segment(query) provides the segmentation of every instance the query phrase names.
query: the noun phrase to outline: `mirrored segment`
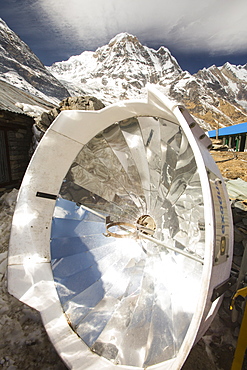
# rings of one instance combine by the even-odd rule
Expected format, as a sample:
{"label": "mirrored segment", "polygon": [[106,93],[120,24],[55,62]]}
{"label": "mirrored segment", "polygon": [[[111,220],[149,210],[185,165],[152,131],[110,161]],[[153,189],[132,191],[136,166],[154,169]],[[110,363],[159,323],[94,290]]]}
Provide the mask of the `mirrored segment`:
{"label": "mirrored segment", "polygon": [[204,207],[200,179],[194,155],[186,137],[178,124],[155,117],[134,117],[114,124],[97,135],[83,147],[71,166],[61,187],[60,197],[57,201],[52,224],[51,243],[52,268],[57,291],[64,311],[71,326],[92,351],[118,364],[144,368],[176,357],[185,337],[196,309],[199,296],[205,244]]}

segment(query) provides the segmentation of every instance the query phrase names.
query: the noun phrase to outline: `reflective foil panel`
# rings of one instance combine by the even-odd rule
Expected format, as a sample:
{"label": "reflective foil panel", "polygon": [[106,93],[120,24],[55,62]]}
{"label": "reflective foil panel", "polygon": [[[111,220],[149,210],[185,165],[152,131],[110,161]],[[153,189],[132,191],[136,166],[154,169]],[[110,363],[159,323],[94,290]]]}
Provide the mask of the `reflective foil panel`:
{"label": "reflective foil panel", "polygon": [[166,361],[176,356],[185,337],[195,310],[200,291],[200,284],[203,265],[199,261],[203,261],[205,242],[204,208],[200,180],[193,152],[180,126],[172,122],[155,117],[134,117],[113,124],[97,135],[83,147],[71,166],[61,187],[60,197],[57,201],[52,224],[51,241],[52,269],[57,290],[62,306],[70,324],[74,330],[93,352],[117,364],[140,367],[146,367]]}

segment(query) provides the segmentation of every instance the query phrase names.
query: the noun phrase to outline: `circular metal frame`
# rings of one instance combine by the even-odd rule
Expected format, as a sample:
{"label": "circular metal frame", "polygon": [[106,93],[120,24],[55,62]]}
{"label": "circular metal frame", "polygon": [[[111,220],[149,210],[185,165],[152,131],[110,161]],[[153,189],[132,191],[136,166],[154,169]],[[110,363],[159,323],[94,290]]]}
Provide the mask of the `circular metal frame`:
{"label": "circular metal frame", "polygon": [[[215,178],[223,179],[218,169],[208,152],[209,140],[187,112],[179,106],[169,101],[160,93],[150,86],[148,102],[138,101],[128,101],[113,105],[96,112],[86,111],[63,111],[45,134],[31,161],[21,186],[12,225],[8,262],[8,288],[10,293],[25,303],[40,311],[44,325],[51,340],[68,367],[79,369],[127,369],[128,367],[115,364],[89,350],[71,328],[64,314],[54,283],[51,266],[50,243],[51,225],[54,212],[55,202],[62,182],[72,162],[81,149],[91,138],[114,122],[137,116],[147,116],[160,117],[175,122],[181,126],[192,148],[199,171],[204,201],[207,206],[205,210],[205,251],[200,293],[196,307],[189,329],[176,357],[168,361],[152,366],[152,369],[177,369],[182,366],[193,344],[206,330],[213,318],[220,303],[220,298],[212,303],[211,299],[214,288],[228,278],[231,266],[232,248],[232,230],[230,206],[227,200],[227,194],[224,185],[216,186]],[[218,255],[219,242],[223,232],[222,222],[216,220],[222,216],[222,211],[228,220],[228,257]],[[223,211],[215,200],[219,198],[224,201]]]}

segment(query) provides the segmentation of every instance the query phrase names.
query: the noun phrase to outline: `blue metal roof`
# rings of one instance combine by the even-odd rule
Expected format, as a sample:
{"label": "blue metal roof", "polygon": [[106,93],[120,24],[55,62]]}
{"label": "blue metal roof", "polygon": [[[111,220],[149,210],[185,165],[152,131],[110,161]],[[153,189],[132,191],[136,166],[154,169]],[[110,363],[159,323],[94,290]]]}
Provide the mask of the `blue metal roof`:
{"label": "blue metal roof", "polygon": [[[218,136],[222,136],[235,135],[243,133],[247,133],[247,122],[239,124],[238,124],[222,128],[219,129]],[[208,131],[208,136],[212,138],[216,137],[216,130],[211,130],[213,131]]]}

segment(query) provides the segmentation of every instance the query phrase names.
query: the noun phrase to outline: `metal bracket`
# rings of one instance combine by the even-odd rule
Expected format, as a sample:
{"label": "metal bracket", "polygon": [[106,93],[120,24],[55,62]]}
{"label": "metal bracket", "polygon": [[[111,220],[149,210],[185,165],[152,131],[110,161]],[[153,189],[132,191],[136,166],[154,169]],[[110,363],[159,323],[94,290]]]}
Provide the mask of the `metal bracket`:
{"label": "metal bracket", "polygon": [[234,276],[230,276],[229,278],[222,283],[216,287],[214,288],[213,293],[211,298],[211,302],[213,302],[223,294],[227,291],[237,282],[237,278]]}

